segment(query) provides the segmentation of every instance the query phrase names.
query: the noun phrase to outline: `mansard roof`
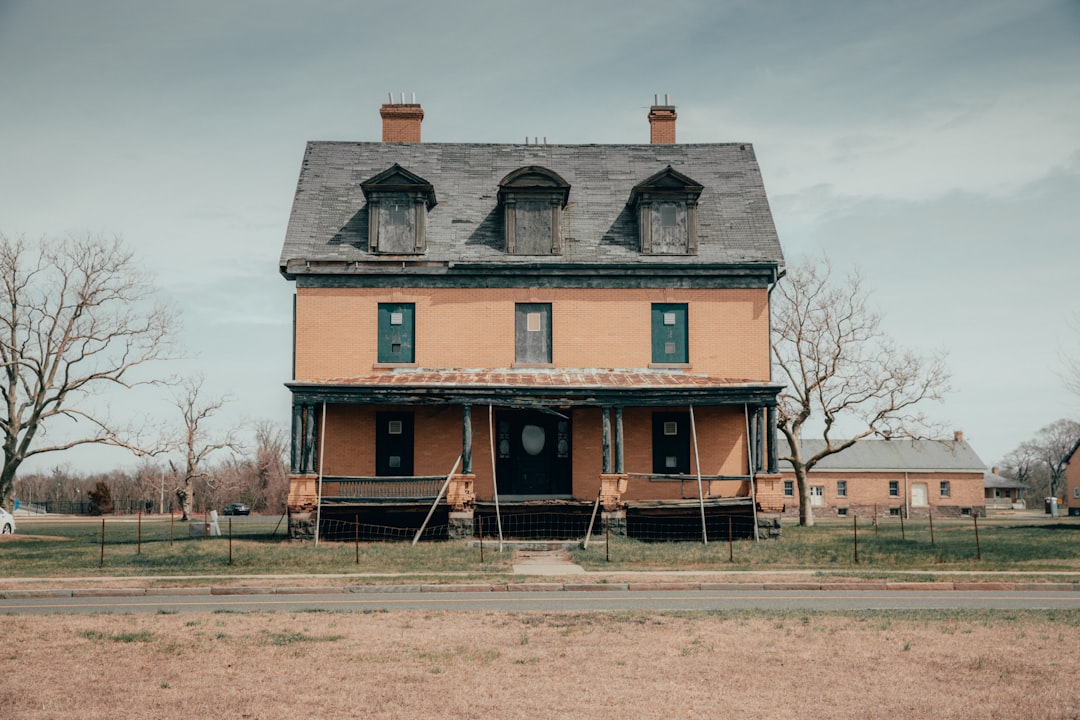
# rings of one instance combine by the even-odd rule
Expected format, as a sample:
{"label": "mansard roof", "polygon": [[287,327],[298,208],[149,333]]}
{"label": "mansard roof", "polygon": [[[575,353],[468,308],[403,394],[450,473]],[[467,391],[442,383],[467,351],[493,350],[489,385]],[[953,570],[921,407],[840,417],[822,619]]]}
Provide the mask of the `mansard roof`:
{"label": "mansard roof", "polygon": [[[634,266],[643,269],[733,266],[768,268],[782,275],[784,260],[753,147],[746,143],[643,145],[548,145],[343,142],[309,142],[305,152],[280,262],[285,276],[340,272],[332,268],[362,267],[361,273],[378,274],[381,266],[401,268],[401,260],[369,253],[367,207],[363,187],[394,167],[430,184],[439,201],[427,213],[427,246],[417,273],[435,273],[439,267],[475,266],[553,268]],[[546,257],[509,255],[504,248],[502,212],[498,204],[500,183],[533,166],[541,167],[569,185],[568,201],[560,220],[561,254]],[[692,256],[651,255],[641,254],[636,213],[627,203],[635,189],[649,182],[680,177],[702,186],[697,208],[698,252]]]}

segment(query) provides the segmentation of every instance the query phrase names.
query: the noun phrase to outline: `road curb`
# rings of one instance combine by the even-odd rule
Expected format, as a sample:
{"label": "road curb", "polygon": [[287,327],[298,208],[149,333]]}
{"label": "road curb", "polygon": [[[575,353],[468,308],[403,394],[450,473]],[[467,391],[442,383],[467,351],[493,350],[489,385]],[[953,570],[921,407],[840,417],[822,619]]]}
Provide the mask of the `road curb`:
{"label": "road curb", "polygon": [[946,582],[899,582],[870,581],[866,582],[747,582],[640,582],[618,583],[568,583],[546,582],[496,583],[400,584],[330,586],[214,586],[169,588],[85,588],[0,590],[0,599],[84,598],[93,597],[285,595],[369,593],[478,593],[501,592],[521,593],[530,592],[606,592],[619,591],[661,593],[670,592],[793,591],[962,592],[984,591],[1003,592],[1050,592],[1059,593],[1080,592],[1080,583]]}

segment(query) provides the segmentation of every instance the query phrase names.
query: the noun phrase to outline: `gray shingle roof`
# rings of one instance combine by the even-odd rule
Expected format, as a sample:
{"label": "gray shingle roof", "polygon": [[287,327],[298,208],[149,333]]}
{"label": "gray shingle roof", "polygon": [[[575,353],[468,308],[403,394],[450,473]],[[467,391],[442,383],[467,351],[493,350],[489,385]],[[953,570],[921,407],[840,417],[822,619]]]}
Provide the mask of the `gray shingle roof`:
{"label": "gray shingle roof", "polygon": [[[873,471],[958,471],[985,472],[985,464],[966,441],[951,441],[895,439],[891,440],[867,439],[858,441],[851,447],[825,458],[815,466],[814,470]],[[819,439],[802,439],[803,458],[809,457],[824,448],[824,441]],[[780,456],[786,455],[788,450],[787,444],[781,437],[777,443]],[[782,470],[790,470],[790,463],[782,462]]]}
{"label": "gray shingle roof", "polygon": [[984,472],[984,487],[992,489],[1028,489],[1027,484],[1013,480],[991,472]]}
{"label": "gray shingle roof", "polygon": [[[281,258],[282,267],[290,260],[344,262],[380,260],[367,251],[367,211],[360,183],[396,164],[432,183],[439,202],[427,215],[427,252],[418,259],[435,262],[524,263],[765,264],[783,268],[783,257],[754,152],[750,144],[619,145],[528,145],[338,142],[312,142],[307,145]],[[556,172],[571,184],[569,203],[562,213],[563,253],[558,256],[510,256],[503,251],[502,214],[496,202],[500,180],[515,169],[535,164]],[[668,166],[705,186],[698,204],[699,251],[695,256],[652,256],[639,254],[636,215],[626,204],[635,185]]]}

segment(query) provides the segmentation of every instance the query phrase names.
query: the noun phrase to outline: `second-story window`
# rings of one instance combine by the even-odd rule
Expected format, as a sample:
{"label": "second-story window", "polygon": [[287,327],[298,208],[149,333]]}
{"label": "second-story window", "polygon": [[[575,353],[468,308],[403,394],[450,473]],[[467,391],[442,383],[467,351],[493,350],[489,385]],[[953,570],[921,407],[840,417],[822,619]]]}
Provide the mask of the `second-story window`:
{"label": "second-story window", "polygon": [[546,365],[552,363],[551,320],[552,305],[547,303],[518,303],[515,307],[515,364]]}
{"label": "second-story window", "polygon": [[689,364],[687,308],[687,304],[652,304],[652,364]]}
{"label": "second-story window", "polygon": [[415,306],[411,303],[379,303],[378,311],[377,362],[382,363],[414,363],[414,324]]}

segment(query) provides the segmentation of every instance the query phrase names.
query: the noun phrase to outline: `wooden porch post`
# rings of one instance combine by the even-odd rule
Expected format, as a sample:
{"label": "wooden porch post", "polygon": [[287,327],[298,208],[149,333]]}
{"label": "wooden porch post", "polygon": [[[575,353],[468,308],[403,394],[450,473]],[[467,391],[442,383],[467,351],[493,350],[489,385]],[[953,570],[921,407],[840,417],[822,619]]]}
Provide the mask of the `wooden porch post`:
{"label": "wooden porch post", "polygon": [[303,460],[303,468],[302,472],[305,474],[314,474],[315,470],[314,464],[315,462],[314,452],[316,444],[316,422],[314,409],[315,405],[309,404],[304,406],[305,414],[305,420]]}
{"label": "wooden porch post", "polygon": [[302,430],[303,422],[303,407],[294,398],[292,406],[291,437],[290,466],[290,474],[298,474],[301,468],[303,451],[303,434]]}
{"label": "wooden porch post", "polygon": [[775,405],[768,405],[767,410],[768,453],[768,473],[773,474],[777,473],[778,459],[778,454],[776,442],[777,438],[776,429],[777,410]]}
{"label": "wooden porch post", "polygon": [[602,472],[609,475],[612,471],[611,432],[610,409],[606,406],[602,408]]}
{"label": "wooden porch post", "polygon": [[615,472],[622,475],[625,471],[624,466],[624,446],[623,423],[623,408],[619,405],[615,410]]}
{"label": "wooden porch post", "polygon": [[471,405],[466,403],[463,407],[463,436],[462,459],[462,473],[466,475],[471,475],[473,471],[472,463],[473,430],[471,418]]}
{"label": "wooden porch post", "polygon": [[763,406],[757,406],[755,413],[755,450],[754,454],[755,460],[755,469],[758,473],[764,469],[764,448],[765,426],[765,411]]}

